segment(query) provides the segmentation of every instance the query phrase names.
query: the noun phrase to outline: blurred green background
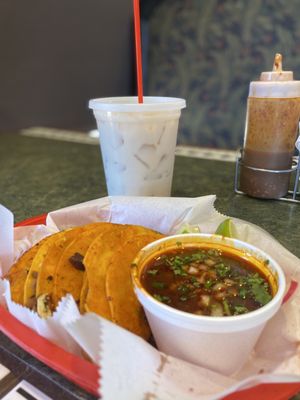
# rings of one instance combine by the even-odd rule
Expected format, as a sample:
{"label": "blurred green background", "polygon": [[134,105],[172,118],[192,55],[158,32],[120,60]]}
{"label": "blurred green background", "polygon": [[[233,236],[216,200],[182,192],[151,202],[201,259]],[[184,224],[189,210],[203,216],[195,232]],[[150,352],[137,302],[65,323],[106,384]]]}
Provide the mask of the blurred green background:
{"label": "blurred green background", "polygon": [[[296,78],[300,76],[300,45],[299,0],[141,0],[144,77],[145,94],[184,97],[187,101],[187,109],[183,111],[178,138],[179,144],[235,149],[242,145],[249,82],[258,78],[261,71],[272,68],[274,54],[279,51],[284,55],[284,69],[293,69]],[[95,128],[95,123],[88,106],[88,99],[96,97],[136,95],[133,29],[133,15],[132,0],[42,0],[1,0],[0,5],[0,50],[1,54],[0,71],[0,133],[38,126],[85,131]]]}
{"label": "blurred green background", "polygon": [[145,59],[145,81],[147,94],[177,96],[184,97],[187,101],[187,108],[182,115],[179,143],[224,148],[237,148],[242,145],[249,81],[259,79],[260,72],[271,70],[275,53],[282,53],[284,69],[294,71],[295,79],[300,79],[300,45],[299,0],[141,0],[144,23]]}

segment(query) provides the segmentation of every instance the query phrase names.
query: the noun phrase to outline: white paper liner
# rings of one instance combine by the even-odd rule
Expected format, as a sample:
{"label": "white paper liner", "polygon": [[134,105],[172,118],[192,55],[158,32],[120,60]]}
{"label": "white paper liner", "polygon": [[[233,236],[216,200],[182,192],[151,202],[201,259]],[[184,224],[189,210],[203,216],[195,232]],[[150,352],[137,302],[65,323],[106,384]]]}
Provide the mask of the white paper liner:
{"label": "white paper liner", "polygon": [[[227,377],[209,370],[177,359],[154,350],[153,347],[140,338],[135,338],[128,332],[120,329],[108,321],[101,319],[101,338],[104,345],[100,353],[100,372],[102,376],[100,392],[105,400],[124,399],[138,400],[142,398],[150,398],[162,400],[209,400],[218,399],[238,389],[240,390],[264,382],[299,382],[299,376],[287,375],[267,375],[253,376],[239,383],[239,377],[233,378]],[[129,385],[128,382],[134,382],[134,385]]]}
{"label": "white paper liner", "polygon": [[170,234],[175,233],[180,225],[184,223],[207,225],[205,228],[209,227],[210,231],[214,231],[215,227],[225,218],[215,210],[213,205],[216,197],[213,195],[209,195],[198,198],[174,198],[152,197],[134,197],[116,196],[93,200],[76,206],[73,206],[49,213],[47,217],[47,226],[57,229],[65,229],[75,225],[81,225],[92,222],[99,221],[106,221],[116,223],[127,223],[141,225],[158,231],[164,234]]}
{"label": "white paper liner", "polygon": [[[9,282],[5,280],[0,280],[0,294],[2,305],[6,304],[10,313],[27,326],[35,331],[42,336],[68,351],[76,355],[81,356],[82,352],[80,347],[69,334],[62,323],[65,319],[66,314],[65,310],[68,300],[68,296],[61,301],[56,311],[51,318],[45,319],[40,318],[36,313],[22,306],[11,301],[10,293]],[[73,309],[72,315],[79,317],[80,314],[76,306],[76,314]],[[4,303],[3,299],[4,297],[6,301]]]}
{"label": "white paper liner", "polygon": [[10,211],[0,204],[0,276],[3,275],[12,263],[13,259],[13,224],[14,222],[13,215]]}
{"label": "white paper liner", "polygon": [[[246,388],[264,382],[300,382],[300,372],[299,342],[300,335],[300,291],[298,287],[288,302],[282,306],[280,311],[267,325],[246,365],[234,376],[228,377],[163,354],[142,339],[92,313],[81,316],[72,297],[68,296],[62,300],[55,314],[46,320],[42,320],[33,312],[11,301],[7,281],[0,281],[0,304],[6,304],[13,315],[45,337],[74,354],[82,354],[82,350],[95,362],[100,364],[100,391],[104,400],[154,398],[161,400],[209,400],[218,399],[236,390]],[[198,198],[143,198],[109,197],[95,200],[49,213],[46,226],[15,228],[15,259],[30,246],[43,237],[60,229],[97,221],[140,224],[165,233],[174,233],[183,225],[187,223],[199,226],[201,232],[213,233],[218,225],[225,217],[214,210],[215,195]],[[239,238],[257,246],[271,255],[284,269],[288,284],[293,280],[299,282],[300,260],[283,247],[270,235],[259,227],[238,219],[234,219]]]}

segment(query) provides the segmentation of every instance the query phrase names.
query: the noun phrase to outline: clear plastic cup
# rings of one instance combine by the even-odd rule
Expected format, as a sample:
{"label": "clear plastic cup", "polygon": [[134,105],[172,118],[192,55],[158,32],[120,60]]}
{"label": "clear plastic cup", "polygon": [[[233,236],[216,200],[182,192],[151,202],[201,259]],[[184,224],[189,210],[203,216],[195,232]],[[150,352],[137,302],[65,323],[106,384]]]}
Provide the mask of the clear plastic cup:
{"label": "clear plastic cup", "polygon": [[176,98],[160,97],[144,97],[144,102],[139,105],[137,97],[114,97],[89,100],[89,107],[93,110],[99,131],[100,143],[108,193],[110,195],[157,196],[170,196],[172,181],[179,119],[182,110],[186,105],[185,100]]}
{"label": "clear plastic cup", "polygon": [[[139,253],[133,263],[132,276],[136,294],[144,309],[158,348],[165,353],[204,367],[208,368],[226,375],[231,375],[242,367],[255,345],[266,323],[278,310],[281,304],[285,290],[285,277],[279,265],[268,255],[254,246],[235,239],[231,239],[216,235],[202,234],[185,234],[172,236],[158,240],[144,247]],[[141,285],[140,278],[144,267],[153,256],[177,247],[179,241],[184,246],[190,245],[197,246],[215,243],[216,248],[231,249],[233,253],[250,257],[258,263],[263,265],[277,291],[271,301],[262,307],[256,310],[243,315],[218,317],[197,315],[181,311],[156,300]],[[263,262],[268,259],[268,264]]]}

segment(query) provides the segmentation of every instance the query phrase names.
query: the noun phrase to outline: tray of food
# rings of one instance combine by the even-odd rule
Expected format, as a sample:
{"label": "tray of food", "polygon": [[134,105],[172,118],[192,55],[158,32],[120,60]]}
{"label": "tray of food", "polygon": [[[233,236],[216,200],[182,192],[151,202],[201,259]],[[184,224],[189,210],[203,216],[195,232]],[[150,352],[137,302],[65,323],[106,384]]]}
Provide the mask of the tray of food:
{"label": "tray of food", "polygon": [[[226,218],[213,209],[214,195],[196,199],[165,199],[105,198],[53,212],[21,222],[15,226],[15,259],[4,275],[0,289],[5,298],[0,309],[0,328],[9,338],[40,360],[89,392],[107,399],[130,397],[134,399],[153,391],[159,399],[175,398],[200,399],[233,399],[240,398],[287,399],[300,389],[300,382],[296,359],[297,330],[292,317],[298,303],[298,270],[300,262],[263,230],[244,221],[235,220],[229,230],[231,238],[215,234],[216,230],[228,233],[228,225],[223,225]],[[137,382],[129,387],[127,382],[137,376]],[[272,355],[277,348],[277,356]]]}

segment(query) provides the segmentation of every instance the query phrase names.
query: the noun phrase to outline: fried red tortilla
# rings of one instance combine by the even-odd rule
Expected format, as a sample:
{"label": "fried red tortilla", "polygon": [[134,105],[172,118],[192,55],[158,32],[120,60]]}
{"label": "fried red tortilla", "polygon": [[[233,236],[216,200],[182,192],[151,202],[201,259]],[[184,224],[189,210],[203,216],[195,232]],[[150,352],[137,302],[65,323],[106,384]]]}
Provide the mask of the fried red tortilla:
{"label": "fried red tortilla", "polygon": [[125,228],[112,226],[110,230],[97,236],[97,237],[91,244],[84,258],[83,263],[85,267],[88,289],[85,303],[83,306],[86,311],[94,312],[107,319],[111,319],[111,314],[105,292],[105,277],[108,264],[111,256],[122,239],[122,232]]}
{"label": "fried red tortilla", "polygon": [[81,313],[93,312],[118,324],[124,328],[148,340],[150,331],[142,309],[134,293],[130,273],[130,266],[138,251],[147,244],[163,236],[150,229],[141,226],[117,224],[102,222],[73,228],[59,232],[45,238],[21,256],[7,275],[11,285],[12,300],[37,311],[41,317],[47,317],[52,315],[62,297],[70,293],[77,303]]}
{"label": "fried red tortilla", "polygon": [[80,300],[80,295],[83,284],[83,279],[85,268],[83,260],[89,247],[93,241],[99,234],[104,233],[116,226],[109,223],[103,222],[84,232],[73,240],[64,250],[57,264],[54,276],[53,305],[56,307],[61,298],[67,294],[71,294],[76,302],[79,304]]}
{"label": "fried red tortilla", "polygon": [[106,293],[109,303],[112,321],[126,329],[142,337],[147,340],[150,336],[150,330],[143,309],[135,295],[131,278],[131,264],[138,252],[147,244],[162,237],[162,235],[155,233],[147,233],[149,234],[139,235],[126,242],[116,250],[110,260],[106,275]]}
{"label": "fried red tortilla", "polygon": [[87,275],[85,271],[83,277],[83,282],[80,294],[80,300],[79,305],[80,313],[83,314],[87,311],[85,307],[87,294],[88,292],[88,284]]}
{"label": "fried red tortilla", "polygon": [[[135,236],[149,232],[150,230],[141,226],[131,225],[116,227],[109,231],[98,236],[92,243],[89,248],[83,261],[87,275],[88,285],[88,291],[84,308],[87,311],[95,312],[107,319],[111,320],[112,318],[111,312],[106,294],[106,276],[108,265],[110,264],[110,260],[116,250],[122,246],[128,241]],[[127,251],[125,247],[123,251]]]}
{"label": "fried red tortilla", "polygon": [[[58,265],[59,267],[60,260],[65,250],[75,239],[80,237],[86,233],[84,232],[92,232],[95,230],[99,230],[103,223],[92,223],[62,231],[62,235],[56,236],[55,240],[48,242],[48,246],[45,257],[41,260],[36,281],[35,298],[35,303],[33,307],[35,310],[37,302],[37,312],[42,317],[49,317],[56,308],[57,303],[53,301],[54,293],[54,282]],[[34,296],[33,291],[30,296]],[[34,269],[34,263],[32,267]]]}
{"label": "fried red tortilla", "polygon": [[17,303],[23,305],[24,293],[24,288],[25,282],[33,260],[40,247],[45,239],[36,244],[24,253],[13,265],[8,273],[4,278],[8,279],[10,283],[11,295],[12,300]]}
{"label": "fried red tortilla", "polygon": [[36,309],[37,290],[37,283],[42,270],[45,277],[51,276],[51,271],[57,259],[57,255],[64,246],[67,243],[75,237],[83,228],[76,228],[56,233],[46,238],[38,250],[32,261],[29,272],[28,272],[24,287],[24,291],[23,304],[30,309]]}

